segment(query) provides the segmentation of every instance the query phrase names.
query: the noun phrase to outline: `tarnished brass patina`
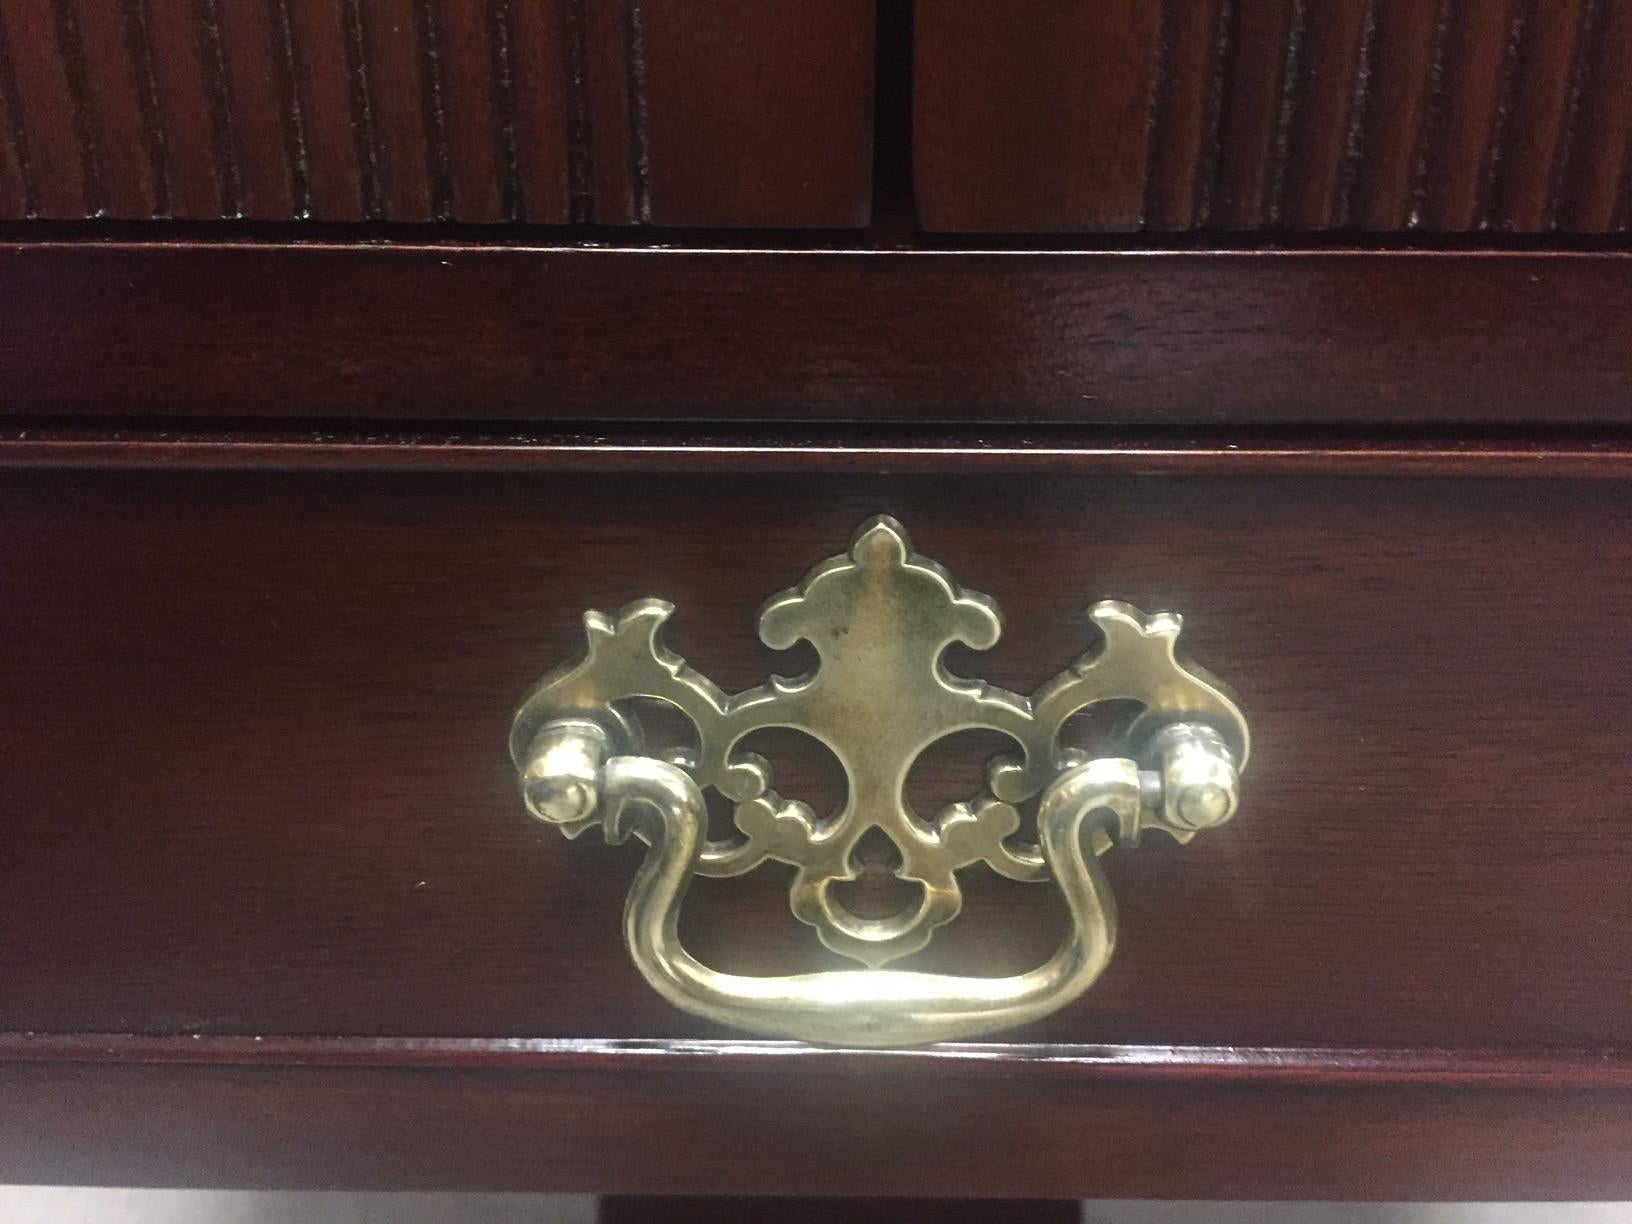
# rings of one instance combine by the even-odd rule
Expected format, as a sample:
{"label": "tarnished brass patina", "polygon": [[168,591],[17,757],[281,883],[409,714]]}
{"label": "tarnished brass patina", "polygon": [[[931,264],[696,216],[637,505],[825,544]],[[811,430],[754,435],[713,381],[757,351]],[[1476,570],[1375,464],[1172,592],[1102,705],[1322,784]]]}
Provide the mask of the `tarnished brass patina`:
{"label": "tarnished brass patina", "polygon": [[[729,697],[662,644],[660,632],[673,607],[655,599],[632,604],[614,618],[588,612],[586,656],[540,681],[516,713],[509,742],[529,811],[573,837],[597,822],[613,843],[635,834],[652,847],[628,894],[624,932],[634,962],[652,986],[680,1008],[738,1028],[832,1044],[891,1045],[968,1037],[1041,1017],[1081,994],[1104,968],[1114,944],[1115,910],[1097,856],[1156,827],[1182,842],[1232,817],[1249,746],[1246,720],[1217,682],[1174,656],[1181,619],[1105,600],[1088,612],[1105,640],[1028,698],[949,673],[941,657],[953,642],[984,650],[998,641],[1002,621],[988,596],[961,590],[937,564],[912,553],[901,526],[881,516],[862,526],[847,554],[829,559],[761,609],[760,636],[773,649],[810,641],[820,661],[812,673]],[[868,968],[784,977],[747,977],[716,972],[691,958],[676,937],[678,912],[691,875],[735,876],[769,859],[793,865],[791,909],[830,948]],[[1051,960],[1026,974],[999,978],[957,977],[882,968],[922,948],[962,907],[957,871],[980,861],[1015,881],[1054,880],[1073,927]],[[987,792],[927,817],[911,810],[904,784],[918,755],[944,736],[977,727],[1004,733],[1018,749],[989,763]],[[833,751],[848,777],[848,798],[825,817],[773,790],[770,764],[737,746],[751,732],[787,727],[814,737]],[[920,884],[918,904],[886,919],[858,917],[837,901],[831,886],[857,877],[854,849],[875,828],[900,850],[899,878]],[[1118,734],[1120,753],[1092,760],[1060,743],[1061,728],[1075,714],[1106,701],[1136,701],[1140,711]],[[666,702],[696,725],[698,748],[651,757],[627,703],[636,697]],[[711,786],[733,804],[735,835],[708,841],[704,791]],[[1036,842],[1020,837],[1020,804],[1038,799]]]}

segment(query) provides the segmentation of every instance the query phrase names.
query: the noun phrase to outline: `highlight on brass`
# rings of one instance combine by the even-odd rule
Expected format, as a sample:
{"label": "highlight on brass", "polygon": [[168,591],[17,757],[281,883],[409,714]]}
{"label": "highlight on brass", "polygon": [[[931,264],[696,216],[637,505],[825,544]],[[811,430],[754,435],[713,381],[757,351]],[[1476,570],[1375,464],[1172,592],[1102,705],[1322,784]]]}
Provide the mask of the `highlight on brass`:
{"label": "highlight on brass", "polygon": [[[1247,722],[1217,681],[1175,656],[1181,618],[1104,600],[1087,612],[1103,641],[1027,697],[948,672],[942,655],[955,642],[981,651],[998,641],[1002,621],[991,598],[960,588],[940,565],[913,553],[901,525],[882,515],[862,524],[848,552],[823,562],[761,609],[760,638],[775,650],[808,640],[819,660],[812,673],[728,696],[661,642],[672,604],[647,598],[613,616],[587,611],[585,655],[540,680],[515,714],[509,744],[528,811],[572,838],[597,825],[611,843],[637,837],[649,847],[628,894],[623,931],[632,960],[649,984],[677,1007],[737,1029],[834,1045],[885,1046],[967,1038],[1038,1019],[1080,996],[1104,969],[1115,942],[1115,907],[1098,859],[1114,846],[1135,847],[1145,829],[1158,829],[1182,843],[1233,817],[1249,748]],[[678,941],[678,916],[691,876],[739,876],[770,860],[794,866],[790,910],[825,946],[865,967],[810,974],[746,976],[717,972],[693,958]],[[1071,924],[1053,957],[1025,974],[998,977],[956,976],[886,968],[926,945],[962,908],[958,871],[981,861],[1014,882],[1052,882],[1066,904]],[[984,791],[933,813],[914,812],[904,790],[913,762],[938,739],[969,728],[999,731],[1015,748],[988,763]],[[835,812],[822,813],[774,789],[771,763],[737,745],[755,731],[773,727],[803,731],[829,748],[843,768],[849,793]],[[833,885],[858,876],[851,852],[874,829],[899,851],[898,878],[917,883],[918,902],[886,918],[857,916],[834,896]],[[650,755],[629,703],[637,697],[667,703],[695,724],[697,748]],[[1138,707],[1113,733],[1115,753],[1093,758],[1060,742],[1068,719],[1113,700]],[[724,840],[709,840],[705,793],[710,787],[732,804],[734,833]],[[1019,805],[1037,800],[1035,839],[1023,833]]]}

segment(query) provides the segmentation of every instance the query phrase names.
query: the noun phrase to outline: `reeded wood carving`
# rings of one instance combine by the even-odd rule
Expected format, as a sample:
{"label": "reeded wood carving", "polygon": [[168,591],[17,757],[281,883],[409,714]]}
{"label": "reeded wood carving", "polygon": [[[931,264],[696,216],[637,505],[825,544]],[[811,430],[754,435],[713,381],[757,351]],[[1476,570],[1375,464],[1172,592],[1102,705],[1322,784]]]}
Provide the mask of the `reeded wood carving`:
{"label": "reeded wood carving", "polygon": [[1580,232],[1625,231],[1632,196],[1632,0],[1165,0],[1161,3],[1103,3],[1098,0],[919,0],[916,11],[916,167],[921,216],[930,228],[950,230]]}
{"label": "reeded wood carving", "polygon": [[0,218],[290,219],[845,227],[865,223],[870,185],[872,5],[861,0],[478,0],[6,0],[0,7]]}

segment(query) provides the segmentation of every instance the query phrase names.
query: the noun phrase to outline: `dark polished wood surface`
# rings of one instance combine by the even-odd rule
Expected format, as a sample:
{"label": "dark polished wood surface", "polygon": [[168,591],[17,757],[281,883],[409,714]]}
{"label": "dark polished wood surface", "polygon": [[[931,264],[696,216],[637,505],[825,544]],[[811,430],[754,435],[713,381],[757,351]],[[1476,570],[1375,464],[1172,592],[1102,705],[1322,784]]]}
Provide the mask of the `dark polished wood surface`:
{"label": "dark polished wood surface", "polygon": [[897,1075],[946,1077],[970,1084],[996,1078],[1055,1082],[1259,1086],[1506,1088],[1530,1090],[1632,1089],[1632,1052],[1610,1048],[1518,1047],[1485,1050],[1423,1047],[1213,1046],[1030,1043],[1000,1039],[909,1048],[830,1049],[797,1042],[746,1038],[555,1038],[224,1036],[197,1033],[162,1035],[119,1033],[0,1032],[0,1062],[185,1066],[457,1068],[502,1071],[596,1071],[610,1076],[709,1068],[772,1077]]}
{"label": "dark polished wood surface", "polygon": [[1154,230],[1610,233],[1632,225],[1632,3],[1623,0],[1331,0],[1197,0],[1159,5],[1070,0],[917,0],[915,26],[915,159],[919,214],[929,229],[997,232]]}
{"label": "dark polished wood surface", "polygon": [[1622,253],[1006,253],[523,249],[468,245],[96,244],[61,242],[0,247],[0,412],[26,416],[340,418],[435,421],[736,420],[1174,424],[1178,425],[1607,422],[1632,421],[1627,336],[1632,334],[1632,257]]}
{"label": "dark polished wood surface", "polygon": [[[1183,850],[1159,842],[1110,861],[1124,920],[1118,957],[1089,997],[1020,1035],[1020,1040],[1218,1045],[1611,1046],[1627,1043],[1632,912],[1618,883],[1632,867],[1620,806],[1632,774],[1619,729],[1632,713],[1632,598],[1627,499],[1621,482],[906,476],[666,476],[12,472],[2,491],[5,638],[30,645],[6,656],[4,749],[8,852],[0,866],[0,1027],[13,1031],[643,1037],[709,1035],[644,988],[619,947],[618,917],[635,856],[589,839],[570,846],[521,814],[502,740],[510,708],[535,676],[577,651],[579,611],[658,594],[679,604],[673,644],[730,691],[797,664],[757,647],[752,618],[760,600],[842,546],[862,517],[888,509],[966,584],[996,596],[1010,620],[1003,644],[958,666],[1024,691],[1088,645],[1080,609],[1101,595],[1185,611],[1190,652],[1240,687],[1258,738],[1242,819]],[[755,973],[829,964],[787,915],[783,880],[771,870],[696,887],[684,929],[703,957]],[[1044,958],[1059,933],[1048,893],[969,872],[970,915],[921,964],[1007,973]],[[924,807],[972,788],[989,744],[964,742],[933,754],[914,790]],[[834,779],[797,753],[784,762],[784,789],[824,802]]]}
{"label": "dark polished wood surface", "polygon": [[942,1074],[846,1073],[769,1077],[677,1057],[675,1069],[626,1075],[594,1069],[513,1069],[43,1063],[0,1062],[0,1172],[9,1181],[133,1186],[190,1184],[247,1187],[600,1191],[604,1193],[1111,1197],[1575,1200],[1632,1195],[1632,1093],[1622,1090],[1539,1091],[1501,1088],[1166,1085],[995,1077],[975,1082]]}
{"label": "dark polished wood surface", "polygon": [[599,1204],[598,1224],[690,1224],[705,1218],[716,1224],[759,1224],[773,1217],[781,1224],[829,1224],[838,1214],[850,1224],[1080,1224],[1082,1207],[1075,1201],[1018,1199],[969,1201],[920,1199],[851,1200],[770,1198],[605,1197]]}
{"label": "dark polished wood surface", "polygon": [[0,217],[362,220],[845,227],[866,223],[871,195],[873,5],[864,0],[641,0],[422,0],[158,0],[121,4],[82,0],[8,0],[0,14]]}
{"label": "dark polished wood surface", "polygon": [[1102,476],[1117,475],[1566,477],[1593,480],[1632,477],[1632,441],[1610,436],[1558,439],[1454,436],[1414,440],[1326,434],[1323,440],[1236,432],[1227,435],[1070,431],[994,430],[987,433],[848,430],[824,435],[772,428],[666,431],[601,428],[590,434],[498,431],[415,433],[398,428],[358,431],[151,428],[138,423],[125,428],[19,426],[0,430],[0,468],[331,471],[624,473],[656,470],[721,475],[773,472],[850,476],[859,473],[944,473],[951,464],[964,475]]}
{"label": "dark polished wood surface", "polygon": [[[1632,752],[1632,256],[1617,245],[1632,216],[1632,0],[1202,0],[1156,4],[697,0],[0,0],[0,1057],[0,1183],[584,1190],[613,1194],[1632,1199]],[[581,646],[580,612],[655,594],[678,604],[671,644],[730,691],[809,664],[757,645],[755,610],[882,510],[1009,617],[1003,643],[952,667],[1027,692],[1090,646],[1083,608],[1103,595],[1185,612],[1188,650],[1239,688],[1257,739],[1240,819],[1180,849],[1158,836],[1107,861],[1122,913],[1118,955],[1093,991],[1056,1015],[992,1042],[914,1051],[828,1051],[731,1035],[667,1007],[627,962],[619,919],[639,849],[563,839],[523,815],[504,743],[511,708],[530,682]],[[681,934],[709,964],[766,974],[834,965],[788,912],[784,870],[695,886]],[[912,966],[988,975],[1031,968],[1054,948],[1062,920],[1052,895],[972,868],[965,917]],[[969,795],[998,739],[967,735],[927,752],[908,788],[920,810]],[[811,745],[773,732],[760,741],[783,792],[826,807],[843,780]],[[932,230],[1161,232],[1155,238],[938,237]],[[882,870],[845,896],[862,913],[901,900]]]}

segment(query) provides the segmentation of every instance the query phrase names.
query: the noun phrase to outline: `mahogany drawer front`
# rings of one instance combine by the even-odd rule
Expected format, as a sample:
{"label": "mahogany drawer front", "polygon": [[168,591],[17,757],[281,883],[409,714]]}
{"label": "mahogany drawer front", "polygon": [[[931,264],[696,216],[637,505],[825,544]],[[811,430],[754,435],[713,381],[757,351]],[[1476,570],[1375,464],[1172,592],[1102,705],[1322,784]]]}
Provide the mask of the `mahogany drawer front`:
{"label": "mahogany drawer front", "polygon": [[[0,896],[0,1180],[122,1184],[838,1194],[1463,1198],[1627,1196],[1632,839],[1624,815],[1632,610],[1625,484],[1615,480],[976,473],[976,453],[910,475],[834,451],[725,470],[678,451],[625,474],[586,471],[540,453],[536,472],[10,470],[0,488],[3,659]],[[659,594],[679,605],[671,643],[731,691],[799,666],[756,645],[755,609],[881,509],[1008,616],[1004,640],[956,668],[1025,690],[1085,647],[1084,605],[1105,594],[1185,612],[1190,653],[1237,683],[1256,738],[1240,816],[1179,852],[1157,835],[1107,860],[1122,915],[1118,950],[1103,978],[1078,1003],[990,1045],[868,1056],[744,1040],[673,1011],[642,983],[621,946],[619,917],[638,851],[560,837],[523,814],[504,741],[510,709],[535,676],[581,647],[580,612]],[[788,913],[784,878],[764,870],[695,888],[682,930],[705,960],[754,973],[828,964]],[[972,974],[1026,969],[1048,951],[1063,921],[1047,892],[969,870],[967,913],[919,962]],[[922,770],[928,792],[962,794],[993,744],[961,737]],[[817,798],[825,777],[777,754],[779,784]],[[153,444],[147,462],[198,461],[200,449]],[[447,464],[455,449],[405,460]]]}
{"label": "mahogany drawer front", "polygon": [[[0,1028],[10,1032],[590,1038],[729,1036],[672,1010],[643,986],[621,949],[619,915],[638,854],[587,837],[570,846],[523,814],[504,743],[510,709],[532,679],[582,648],[581,612],[659,595],[678,605],[671,643],[730,692],[799,666],[757,644],[757,604],[836,551],[869,513],[890,511],[967,586],[995,596],[1008,620],[996,649],[957,657],[956,669],[1026,692],[1091,643],[1082,609],[1105,595],[1185,613],[1188,652],[1238,688],[1257,741],[1240,817],[1179,852],[1159,836],[1106,860],[1122,912],[1117,956],[1090,993],[1013,1041],[1221,1046],[1622,1047],[1632,1041],[1632,828],[1625,817],[1632,767],[1623,732],[1632,711],[1632,514],[1620,481],[817,475],[13,472],[3,486],[4,796],[7,853],[0,857]],[[684,932],[705,960],[758,973],[832,963],[788,912],[781,868],[698,884]],[[912,964],[976,973],[1016,972],[1047,956],[1061,930],[1050,893],[970,869],[966,916]],[[923,769],[924,795],[960,798],[995,745],[975,737],[935,752]]]}

